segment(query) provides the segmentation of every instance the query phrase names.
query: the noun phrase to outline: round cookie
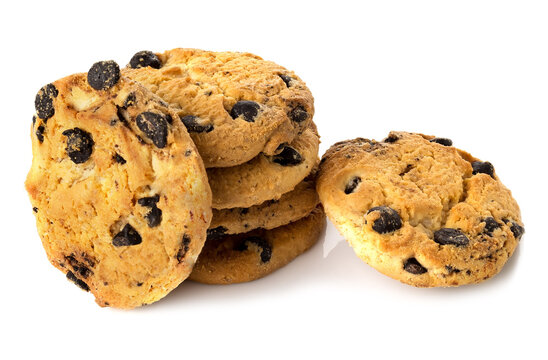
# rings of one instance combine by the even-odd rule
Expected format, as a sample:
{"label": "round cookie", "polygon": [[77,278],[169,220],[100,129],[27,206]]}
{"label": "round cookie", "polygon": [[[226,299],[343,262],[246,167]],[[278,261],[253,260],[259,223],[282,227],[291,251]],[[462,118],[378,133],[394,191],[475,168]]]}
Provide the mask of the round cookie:
{"label": "round cookie", "polygon": [[149,51],[141,51],[134,55],[123,74],[141,83],[168,102],[180,109],[179,114],[199,150],[206,167],[224,167],[233,166],[246,162],[262,152],[268,155],[274,155],[280,144],[291,142],[296,135],[304,129],[311,120],[314,114],[313,97],[303,81],[292,72],[274,63],[248,53],[218,52],[178,48],[157,55]]}
{"label": "round cookie", "polygon": [[319,204],[309,215],[293,223],[270,230],[258,229],[247,233],[214,237],[209,237],[190,277],[191,280],[208,284],[231,284],[251,281],[261,278],[282,267],[310,248],[318,239],[325,226],[325,214]]}
{"label": "round cookie", "polygon": [[282,195],[290,191],[307,176],[318,163],[318,156],[319,138],[315,129],[311,125],[289,145],[283,144],[279,153],[272,156],[261,154],[250,161],[237,166],[226,168],[208,168],[207,172],[213,196],[213,208],[217,209],[238,208],[247,208],[271,200],[279,199]]}
{"label": "round cookie", "polygon": [[318,204],[319,200],[315,187],[315,182],[312,180],[305,180],[298,184],[295,189],[285,194],[278,200],[268,200],[261,204],[253,206],[249,208],[235,208],[219,210],[213,209],[213,217],[207,234],[234,234],[247,232],[251,230],[259,228],[266,229],[272,229],[293,222],[302,218],[309,214]]}
{"label": "round cookie", "polygon": [[316,188],[328,216],[354,249],[359,257],[382,273],[408,284],[420,287],[453,286],[479,282],[497,274],[513,253],[524,230],[518,205],[496,175],[490,163],[480,161],[465,152],[452,147],[449,139],[393,131],[382,143],[361,138],[336,143],[323,155]]}
{"label": "round cookie", "polygon": [[190,137],[173,110],[165,106],[164,102],[137,83],[120,76],[118,65],[109,61],[96,63],[87,74],[75,74],[46,85],[38,93],[35,101],[37,114],[31,131],[33,154],[32,165],[27,177],[26,185],[36,218],[38,231],[50,262],[81,288],[94,294],[99,305],[121,308],[132,308],[159,300],[187,278],[203,246],[211,216],[211,195],[204,166]]}

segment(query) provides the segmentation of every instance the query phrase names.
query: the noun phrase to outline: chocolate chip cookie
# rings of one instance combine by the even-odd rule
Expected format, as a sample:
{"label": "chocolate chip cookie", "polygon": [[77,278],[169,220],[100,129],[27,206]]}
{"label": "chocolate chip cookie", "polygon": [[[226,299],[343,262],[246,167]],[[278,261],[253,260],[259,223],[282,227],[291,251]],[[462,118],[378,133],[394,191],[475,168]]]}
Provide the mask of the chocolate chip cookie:
{"label": "chocolate chip cookie", "polygon": [[309,175],[318,162],[318,156],[319,138],[315,128],[312,124],[290,144],[282,144],[277,154],[270,156],[262,154],[243,164],[226,168],[212,168],[206,169],[213,194],[213,208],[217,209],[236,208],[246,208],[260,204],[266,201],[279,199],[282,195],[294,189],[296,185]]}
{"label": "chocolate chip cookie", "polygon": [[36,218],[38,231],[50,262],[65,274],[67,278],[82,289],[94,293],[98,305],[122,308],[132,308],[153,302],[165,296],[188,276],[203,246],[211,216],[211,195],[203,163],[190,137],[175,111],[141,85],[121,75],[118,65],[112,61],[102,61],[93,65],[87,74],[75,74],[46,85],[38,93],[35,101],[36,113],[31,131],[33,154],[32,165],[27,177],[26,185]]}
{"label": "chocolate chip cookie", "polygon": [[267,229],[271,229],[282,226],[300,219],[307,215],[316,207],[319,202],[319,198],[315,189],[315,182],[312,180],[305,180],[297,185],[295,189],[285,194],[278,200],[268,200],[261,204],[253,206],[249,208],[235,208],[219,210],[213,209],[213,217],[207,234],[234,234],[247,232],[257,228]]}
{"label": "chocolate chip cookie", "polygon": [[206,167],[223,167],[234,166],[248,161],[262,152],[268,155],[274,155],[281,144],[291,142],[297,134],[303,131],[314,115],[313,97],[303,81],[292,72],[274,63],[248,53],[218,52],[178,48],[157,55],[149,51],[141,51],[135,54],[122,74],[140,82],[163,99],[178,108],[180,117],[197,146]]}
{"label": "chocolate chip cookie", "polygon": [[189,279],[203,283],[212,284],[228,284],[246,282],[261,278],[282,267],[304,252],[316,243],[325,225],[325,214],[319,205],[307,216],[295,222],[270,230],[258,229],[247,233],[221,236],[209,236]]}
{"label": "chocolate chip cookie", "polygon": [[402,132],[391,132],[385,140],[380,142],[359,138],[334,144],[323,157],[317,182],[317,189],[328,216],[354,249],[358,256],[379,271],[405,283],[420,287],[453,286],[480,282],[497,274],[515,250],[524,231],[519,208],[511,193],[500,181],[491,163],[481,161],[454,147],[449,139]]}

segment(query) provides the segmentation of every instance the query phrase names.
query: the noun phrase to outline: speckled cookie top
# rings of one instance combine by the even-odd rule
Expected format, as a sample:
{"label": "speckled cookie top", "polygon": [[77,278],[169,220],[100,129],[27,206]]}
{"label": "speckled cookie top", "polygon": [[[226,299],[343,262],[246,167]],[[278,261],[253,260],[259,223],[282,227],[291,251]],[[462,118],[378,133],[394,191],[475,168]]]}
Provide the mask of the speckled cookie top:
{"label": "speckled cookie top", "polygon": [[271,156],[261,154],[246,163],[232,167],[224,168],[208,168],[207,172],[213,195],[213,208],[218,209],[234,208],[239,207],[245,208],[262,203],[266,201],[279,199],[282,195],[294,189],[296,185],[309,175],[318,162],[319,137],[313,124],[312,124],[290,144],[281,144],[278,154]]}
{"label": "speckled cookie top", "polygon": [[510,192],[500,181],[491,163],[480,161],[463,151],[456,149],[448,139],[401,132],[391,132],[383,142],[359,138],[334,144],[322,158],[317,186],[321,202],[330,218],[347,239],[360,257],[383,273],[415,286],[451,286],[482,281],[496,274],[513,253],[524,230],[518,206]]}
{"label": "speckled cookie top", "polygon": [[37,113],[32,125],[33,162],[25,183],[36,216],[38,231],[50,261],[80,287],[93,293],[98,305],[131,308],[156,301],[164,296],[188,276],[203,245],[211,216],[211,197],[204,166],[192,141],[175,112],[160,99],[138,84],[121,76],[116,62],[97,62],[87,74],[76,74],[46,85],[38,92],[35,102]]}
{"label": "speckled cookie top", "polygon": [[179,48],[167,51],[162,54],[155,54],[149,51],[139,51],[131,60],[127,68],[123,70],[123,74],[141,83],[168,102],[180,109],[179,114],[191,135],[207,167],[226,167],[241,164],[263,152],[268,155],[273,155],[280,144],[291,142],[296,135],[304,129],[311,120],[314,113],[313,97],[303,81],[292,72],[274,63],[248,53],[218,52]]}

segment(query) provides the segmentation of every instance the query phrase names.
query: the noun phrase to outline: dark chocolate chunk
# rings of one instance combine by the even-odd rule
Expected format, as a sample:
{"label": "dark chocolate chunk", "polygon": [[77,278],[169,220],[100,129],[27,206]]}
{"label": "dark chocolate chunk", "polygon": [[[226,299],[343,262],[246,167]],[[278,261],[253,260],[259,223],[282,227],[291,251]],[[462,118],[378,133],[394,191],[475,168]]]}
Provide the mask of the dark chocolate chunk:
{"label": "dark chocolate chunk", "polygon": [[92,153],[93,149],[94,142],[91,136],[91,134],[77,127],[76,128],[63,131],[63,135],[67,136],[67,144],[66,151],[69,157],[74,163],[78,164],[86,162],[90,157]]}
{"label": "dark chocolate chunk", "polygon": [[88,82],[90,86],[96,90],[105,90],[110,88],[118,82],[120,78],[120,69],[117,63],[112,60],[107,61],[101,61],[94,63],[88,72],[87,77]]}
{"label": "dark chocolate chunk", "polygon": [[86,278],[90,276],[90,275],[94,273],[84,264],[78,261],[73,255],[68,255],[70,256],[65,256],[65,260],[69,263],[73,270],[84,278]]}
{"label": "dark chocolate chunk", "polygon": [[488,217],[483,219],[482,218],[482,222],[486,223],[485,224],[484,228],[483,233],[488,235],[491,236],[493,231],[496,229],[501,227],[501,223],[500,225],[493,217]]}
{"label": "dark chocolate chunk", "polygon": [[131,59],[129,64],[131,68],[135,68],[134,69],[148,66],[158,70],[162,65],[160,59],[153,52],[144,50],[136,53]]}
{"label": "dark chocolate chunk", "polygon": [[167,121],[164,115],[159,113],[151,112],[143,112],[137,116],[136,123],[139,129],[159,148],[163,148],[167,145],[168,125]]}
{"label": "dark chocolate chunk", "polygon": [[86,291],[88,291],[90,290],[88,285],[83,281],[79,279],[75,276],[73,272],[69,271],[68,271],[66,275],[67,279],[68,279],[73,282],[82,289]]}
{"label": "dark chocolate chunk", "polygon": [[38,208],[36,207],[31,208],[33,209],[33,212],[37,213],[38,212]]}
{"label": "dark chocolate chunk", "polygon": [[304,160],[302,156],[295,149],[288,145],[286,145],[281,152],[277,154],[272,156],[271,158],[273,162],[283,166],[294,166],[299,164],[303,162]]}
{"label": "dark chocolate chunk", "polygon": [[41,125],[40,125],[35,132],[35,134],[39,142],[42,143],[44,140],[44,136],[43,136],[45,129],[45,127]]}
{"label": "dark chocolate chunk", "polygon": [[434,138],[429,141],[432,142],[440,144],[444,146],[452,146],[453,143],[451,139],[445,138]]}
{"label": "dark chocolate chunk", "polygon": [[122,165],[126,163],[126,160],[121,156],[117,153],[113,156],[113,160],[120,164],[122,164]]}
{"label": "dark chocolate chunk", "polygon": [[36,121],[36,117],[37,119],[36,115],[33,115],[32,120],[32,124],[34,125]]}
{"label": "dark chocolate chunk", "polygon": [[344,192],[347,194],[353,193],[354,191],[361,182],[361,177],[357,176],[355,176],[346,184]]}
{"label": "dark chocolate chunk", "polygon": [[293,79],[290,76],[282,74],[279,74],[279,77],[283,80],[287,87],[290,87],[290,84]]}
{"label": "dark chocolate chunk", "polygon": [[207,132],[205,133],[211,132],[214,128],[212,124],[207,124],[203,125],[197,122],[198,118],[199,117],[197,117],[193,115],[189,115],[182,117],[181,120],[189,132]]}
{"label": "dark chocolate chunk", "polygon": [[134,92],[130,93],[124,102],[123,107],[126,109],[131,106],[135,105],[136,101],[136,96]]}
{"label": "dark chocolate chunk", "polygon": [[35,108],[37,113],[39,117],[45,121],[54,115],[55,111],[53,104],[53,98],[56,98],[58,95],[58,91],[53,84],[47,84],[39,90],[35,98]]}
{"label": "dark chocolate chunk", "polygon": [[472,162],[473,174],[474,175],[480,173],[488,174],[489,175],[493,178],[494,178],[494,169],[493,165],[489,162],[474,161],[476,162]]}
{"label": "dark chocolate chunk", "polygon": [[239,251],[244,251],[248,250],[247,243],[252,243],[256,245],[261,248],[261,253],[260,255],[262,263],[266,263],[270,261],[272,254],[272,248],[268,241],[260,237],[255,236],[251,236],[244,239],[234,247],[234,250]]}
{"label": "dark chocolate chunk", "polygon": [[396,136],[397,135],[392,134],[390,135],[382,141],[388,143],[393,143],[395,142],[400,138]]}
{"label": "dark chocolate chunk", "polygon": [[207,232],[207,238],[208,240],[213,239],[218,239],[225,235],[225,234],[228,229],[222,226],[218,226],[218,227],[208,229]]}
{"label": "dark chocolate chunk", "polygon": [[184,234],[182,239],[180,248],[176,256],[178,262],[180,263],[184,258],[189,249],[189,245],[191,240],[189,236],[186,234]]}
{"label": "dark chocolate chunk", "polygon": [[397,230],[402,227],[402,222],[398,212],[391,208],[387,206],[378,206],[370,209],[367,213],[368,214],[374,211],[378,211],[381,216],[374,221],[372,227],[375,232],[382,234],[392,232]]}
{"label": "dark chocolate chunk", "polygon": [[157,193],[157,195],[150,197],[146,197],[138,199],[138,204],[142,206],[151,207],[156,206],[156,205],[159,200],[159,196]]}
{"label": "dark chocolate chunk", "polygon": [[403,265],[404,270],[412,274],[419,275],[427,272],[427,269],[420,264],[417,260],[416,258],[408,258],[404,263],[404,267]]}
{"label": "dark chocolate chunk", "polygon": [[161,223],[162,217],[162,210],[158,208],[156,204],[159,200],[159,195],[154,195],[156,196],[138,199],[138,204],[142,206],[151,207],[151,209],[145,216],[145,218],[149,227],[153,227],[157,226]]}
{"label": "dark chocolate chunk", "polygon": [[460,273],[461,271],[460,269],[456,268],[452,267],[454,266],[446,265],[445,268],[448,272],[450,274],[456,273]]}
{"label": "dark chocolate chunk", "polygon": [[510,224],[510,229],[517,240],[520,240],[525,231],[524,227],[515,222],[515,221],[507,219],[503,219],[504,222],[508,224]]}
{"label": "dark chocolate chunk", "polygon": [[243,119],[248,122],[254,122],[260,108],[259,104],[253,101],[248,101],[242,100],[244,101],[238,101],[233,107],[230,112],[231,118],[235,119],[242,115]]}
{"label": "dark chocolate chunk", "polygon": [[289,112],[289,116],[291,120],[296,122],[299,123],[305,120],[310,116],[304,107],[300,105],[298,105]]}
{"label": "dark chocolate chunk", "polygon": [[130,224],[126,224],[122,230],[119,233],[115,235],[112,241],[112,244],[117,247],[124,246],[128,246],[137,245],[141,243],[142,239],[140,235]]}
{"label": "dark chocolate chunk", "polygon": [[434,241],[439,244],[443,245],[447,245],[464,246],[468,245],[469,241],[468,237],[461,231],[457,229],[449,228],[444,228],[437,230],[434,234]]}

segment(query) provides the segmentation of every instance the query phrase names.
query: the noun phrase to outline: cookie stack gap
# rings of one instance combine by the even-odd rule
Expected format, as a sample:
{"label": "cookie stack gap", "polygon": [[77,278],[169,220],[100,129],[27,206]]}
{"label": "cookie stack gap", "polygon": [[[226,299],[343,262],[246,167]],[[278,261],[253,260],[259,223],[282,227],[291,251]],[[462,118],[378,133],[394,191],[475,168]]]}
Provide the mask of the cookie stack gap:
{"label": "cookie stack gap", "polygon": [[136,54],[122,73],[140,82],[167,102],[179,109],[179,117],[190,133],[204,161],[213,195],[214,216],[208,234],[208,238],[191,278],[204,283],[229,284],[257,279],[283,266],[310,247],[317,241],[325,223],[325,218],[316,192],[313,171],[318,165],[319,136],[312,120],[314,114],[313,97],[303,81],[294,73],[274,63],[248,53],[215,52],[192,49],[175,49],[160,53],[142,51]]}

